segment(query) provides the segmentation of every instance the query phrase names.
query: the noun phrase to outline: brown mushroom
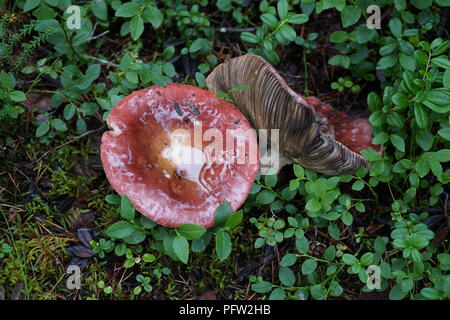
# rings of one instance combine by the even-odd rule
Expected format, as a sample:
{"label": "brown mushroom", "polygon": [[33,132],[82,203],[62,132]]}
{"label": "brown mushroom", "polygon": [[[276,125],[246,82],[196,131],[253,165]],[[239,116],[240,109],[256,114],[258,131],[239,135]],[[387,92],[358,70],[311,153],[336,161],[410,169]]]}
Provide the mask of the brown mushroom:
{"label": "brown mushroom", "polygon": [[[330,175],[338,175],[351,173],[364,166],[368,166],[367,160],[357,153],[352,151],[344,145],[322,131],[315,112],[306,99],[294,92],[271,65],[261,57],[254,55],[245,55],[231,59],[215,68],[207,78],[206,83],[210,91],[228,93],[236,106],[247,118],[255,129],[279,129],[279,149],[287,159],[319,172]],[[242,86],[249,86],[243,90],[230,90]]]}
{"label": "brown mushroom", "polygon": [[[135,92],[125,98],[114,107],[107,119],[108,126],[114,130],[105,132],[102,138],[101,157],[106,176],[113,187],[118,193],[127,195],[136,209],[149,218],[162,225],[173,227],[188,223],[211,227],[214,223],[214,212],[223,201],[227,201],[234,210],[238,209],[245,200],[252,186],[259,168],[256,136],[244,116],[226,100],[217,98],[213,93],[192,86],[176,84],[169,84],[166,88],[155,86]],[[214,142],[223,147],[210,149]],[[255,147],[256,152],[251,153],[251,147]],[[221,144],[221,137],[228,139]]]}

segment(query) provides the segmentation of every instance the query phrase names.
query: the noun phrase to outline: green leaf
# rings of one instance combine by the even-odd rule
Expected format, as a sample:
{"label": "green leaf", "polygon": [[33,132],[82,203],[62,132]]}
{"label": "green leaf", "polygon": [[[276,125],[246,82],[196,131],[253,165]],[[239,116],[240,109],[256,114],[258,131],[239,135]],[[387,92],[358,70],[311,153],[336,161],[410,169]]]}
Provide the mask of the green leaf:
{"label": "green leaf", "polygon": [[265,13],[260,16],[262,17],[260,17],[263,22],[268,25],[271,29],[275,29],[277,27],[278,23],[278,21],[275,16],[269,13]]}
{"label": "green leaf", "polygon": [[192,251],[195,252],[201,252],[205,250],[207,246],[210,242],[211,238],[211,232],[206,232],[202,237],[195,239],[192,242]]}
{"label": "green leaf", "polygon": [[361,153],[367,160],[372,161],[376,161],[381,160],[381,156],[373,150],[372,149],[369,149],[361,151]]}
{"label": "green leaf", "polygon": [[350,65],[351,59],[347,56],[340,55],[336,55],[329,59],[328,64],[332,65],[336,65],[341,66],[345,68],[348,68]]}
{"label": "green leaf", "polygon": [[277,11],[279,16],[282,20],[286,18],[288,10],[288,1],[286,0],[279,0],[277,4]]}
{"label": "green leaf", "polygon": [[106,235],[112,238],[122,239],[127,237],[131,235],[135,230],[134,225],[127,221],[120,221],[115,223],[106,229],[105,233]]}
{"label": "green leaf", "polygon": [[218,257],[220,261],[224,261],[229,255],[231,252],[232,245],[230,237],[227,231],[222,230],[217,232],[216,237],[216,252]]}
{"label": "green leaf", "polygon": [[288,22],[294,24],[303,24],[307,22],[308,22],[309,18],[306,14],[293,14],[295,15],[291,15],[288,19]]}
{"label": "green leaf", "polygon": [[50,127],[48,122],[41,122],[37,128],[36,131],[36,137],[40,137],[44,135],[49,131]]}
{"label": "green leaf", "polygon": [[441,149],[436,152],[436,157],[439,162],[446,162],[450,161],[450,150],[448,149]]}
{"label": "green leaf", "polygon": [[332,245],[325,250],[324,254],[324,258],[328,261],[333,261],[335,259],[336,255],[336,247],[333,245]]}
{"label": "green leaf", "polygon": [[405,10],[406,8],[406,0],[394,0],[394,5],[396,10],[400,12]]}
{"label": "green leaf", "polygon": [[305,170],[299,165],[298,164],[294,164],[293,167],[295,176],[298,178],[304,178],[305,174]]}
{"label": "green leaf", "polygon": [[53,119],[51,123],[53,128],[58,131],[67,131],[67,126],[65,122],[63,120],[59,119]]}
{"label": "green leaf", "polygon": [[[366,25],[360,25],[353,33],[355,36],[356,40],[359,44],[363,44],[368,42],[372,40],[377,34],[378,33],[374,30],[368,29]],[[357,51],[355,55],[353,56],[357,57],[355,56],[360,52],[366,52],[364,49],[363,51]]]}
{"label": "green leaf", "polygon": [[227,201],[223,201],[216,210],[214,218],[215,226],[224,227],[228,218],[233,211],[233,210]]}
{"label": "green leaf", "polygon": [[429,300],[440,300],[441,298],[440,294],[438,293],[440,292],[433,288],[423,288],[420,292],[422,296]]}
{"label": "green leaf", "polygon": [[184,224],[176,228],[177,232],[188,240],[192,240],[198,238],[199,238],[206,232],[205,228],[199,225],[193,224]]}
{"label": "green leaf", "polygon": [[423,150],[428,151],[430,150],[433,144],[434,140],[434,135],[432,135],[429,131],[423,130],[421,130],[417,132],[415,137],[417,143]]}
{"label": "green leaf", "polygon": [[241,35],[242,40],[246,41],[246,42],[254,44],[258,43],[258,39],[255,34],[248,32],[242,32]]}
{"label": "green leaf", "polygon": [[340,232],[339,227],[335,224],[329,224],[328,228],[328,232],[330,236],[336,240],[339,240],[340,238]]}
{"label": "green leaf", "polygon": [[353,183],[352,188],[353,190],[358,191],[362,190],[364,187],[364,182],[360,180],[358,180]]}
{"label": "green leaf", "polygon": [[450,141],[450,128],[443,128],[438,131],[438,134],[443,138],[448,141]]}
{"label": "green leaf", "polygon": [[81,134],[85,133],[87,131],[87,127],[86,123],[84,119],[78,118],[80,119],[77,119],[76,125],[77,131]]}
{"label": "green leaf", "polygon": [[138,82],[139,81],[137,72],[135,71],[130,70],[125,73],[125,78],[129,81],[134,84],[137,84]]}
{"label": "green leaf", "polygon": [[279,278],[281,283],[286,286],[290,287],[294,285],[295,283],[296,278],[295,275],[292,270],[287,267],[280,267],[279,272]]}
{"label": "green leaf", "polygon": [[187,240],[184,236],[176,236],[173,240],[173,249],[176,255],[180,260],[182,262],[186,264],[188,262],[189,256],[189,244]]}
{"label": "green leaf", "polygon": [[267,293],[271,291],[273,286],[272,283],[271,283],[267,281],[261,281],[257,283],[251,285],[252,290],[258,293]]}
{"label": "green leaf", "polygon": [[450,69],[450,63],[449,59],[445,56],[438,56],[440,57],[433,58],[431,59],[432,63],[433,63],[438,66],[445,69]]}
{"label": "green leaf", "polygon": [[161,25],[164,19],[164,16],[161,11],[157,8],[153,6],[152,6],[145,9],[142,16],[146,22],[147,22],[151,23],[154,29],[158,29]]}
{"label": "green leaf", "polygon": [[280,263],[281,266],[287,267],[291,266],[295,264],[297,260],[297,256],[294,254],[286,254],[282,259]]}
{"label": "green leaf", "polygon": [[271,293],[269,297],[269,300],[284,300],[286,298],[286,294],[284,290],[281,288],[275,288]]}
{"label": "green leaf", "polygon": [[402,34],[402,22],[397,18],[392,18],[389,22],[389,26],[390,30],[392,33],[396,38],[400,38]]}
{"label": "green leaf", "polygon": [[405,152],[405,143],[403,138],[397,135],[391,135],[391,141],[392,143],[399,151],[404,152]]}
{"label": "green leaf", "polygon": [[374,111],[381,105],[381,101],[380,98],[377,93],[371,91],[367,97],[367,103],[369,107],[372,111]]}
{"label": "green leaf", "polygon": [[281,26],[278,32],[287,40],[290,41],[294,41],[296,38],[297,37],[296,32],[290,25],[286,24],[283,24],[285,25]]}
{"label": "green leaf", "polygon": [[328,291],[324,288],[323,288],[321,284],[317,284],[310,287],[310,291],[313,298],[318,300],[322,300],[326,298],[327,292]]}
{"label": "green leaf", "polygon": [[130,33],[133,40],[137,40],[142,34],[144,30],[144,22],[141,16],[135,16],[131,19],[130,24]]}
{"label": "green leaf", "polygon": [[140,243],[144,241],[146,236],[145,232],[139,229],[135,229],[132,234],[124,238],[123,239],[124,242],[128,244],[136,244]]}
{"label": "green leaf", "polygon": [[408,292],[404,292],[401,288],[401,286],[397,284],[391,290],[389,294],[389,298],[392,300],[401,300],[407,296]]}
{"label": "green leaf", "polygon": [[315,271],[317,267],[317,263],[315,260],[311,259],[308,259],[304,261],[301,268],[302,274],[307,275],[308,275]]}
{"label": "green leaf", "polygon": [[229,216],[226,222],[226,226],[228,229],[232,229],[239,225],[241,222],[243,218],[243,212],[244,211],[240,210],[234,213]]}
{"label": "green leaf", "polygon": [[134,218],[135,214],[135,210],[131,202],[126,195],[121,195],[120,210],[121,215],[124,219],[128,220],[132,220]]}
{"label": "green leaf", "polygon": [[349,39],[349,35],[347,32],[343,31],[340,30],[340,31],[333,32],[330,37],[330,42],[336,43],[340,43],[344,42]]}
{"label": "green leaf", "polygon": [[100,20],[106,21],[108,17],[108,9],[106,4],[105,1],[92,1],[90,4],[90,6],[91,10],[96,17]]}
{"label": "green leaf", "polygon": [[377,69],[387,69],[392,67],[397,64],[398,60],[397,58],[398,58],[396,54],[392,54],[381,58],[378,63],[377,65]]}
{"label": "green leaf", "polygon": [[410,56],[403,53],[400,53],[399,60],[402,67],[407,70],[413,71],[416,69],[415,60],[413,56]]}
{"label": "green leaf", "polygon": [[275,196],[273,192],[269,190],[263,190],[257,194],[256,198],[256,202],[260,204],[265,205],[272,203],[275,199]]}
{"label": "green leaf", "polygon": [[306,204],[305,209],[311,212],[316,212],[320,210],[321,208],[321,203],[315,198],[311,198]]}
{"label": "green leaf", "polygon": [[277,175],[275,174],[273,175],[268,175],[264,176],[264,182],[267,187],[271,188],[275,186],[277,182]]}
{"label": "green leaf", "polygon": [[110,194],[105,197],[106,202],[110,204],[116,205],[120,203],[120,196],[114,194]]}
{"label": "green leaf", "polygon": [[443,83],[444,87],[448,90],[450,90],[450,68],[448,71],[447,69],[444,73],[443,79]]}
{"label": "green leaf", "polygon": [[[426,175],[427,175],[430,170],[430,165],[429,161],[422,159],[415,164],[415,169],[420,178],[422,178]],[[413,186],[417,186],[416,184],[412,184]]]}
{"label": "green leaf", "polygon": [[347,5],[341,12],[341,19],[343,27],[345,28],[354,24],[360,19],[361,14],[361,10],[351,5]]}
{"label": "green leaf", "polygon": [[15,102],[19,102],[24,101],[27,99],[25,94],[21,91],[15,90],[10,93],[10,99]]}
{"label": "green leaf", "polygon": [[414,114],[415,120],[419,128],[424,129],[428,126],[429,119],[428,114],[428,113],[422,105],[418,103],[415,103],[414,106]]}
{"label": "green leaf", "polygon": [[198,38],[190,45],[189,50],[190,53],[194,53],[197,52],[206,47],[209,47],[209,42],[207,39],[203,38]]}
{"label": "green leaf", "polygon": [[375,144],[382,144],[386,143],[389,140],[390,136],[386,132],[382,132],[378,134],[376,134],[373,138],[372,143]]}
{"label": "green leaf", "polygon": [[352,265],[358,262],[358,259],[354,256],[350,254],[345,254],[342,256],[342,260],[345,264],[350,265]]}
{"label": "green leaf", "polygon": [[309,250],[309,243],[306,237],[302,237],[302,238],[296,240],[296,248],[299,253],[304,254],[308,252]]}
{"label": "green leaf", "polygon": [[167,60],[174,56],[175,51],[175,47],[173,46],[170,46],[166,47],[163,51],[163,56],[165,60]]}
{"label": "green leaf", "polygon": [[118,17],[131,17],[136,15],[140,12],[141,8],[137,2],[129,2],[122,4],[117,10],[115,16]]}
{"label": "green leaf", "polygon": [[364,254],[363,254],[361,258],[360,259],[362,265],[364,266],[368,266],[372,264],[374,260],[374,257],[372,253],[368,252]]}
{"label": "green leaf", "polygon": [[416,8],[421,10],[426,8],[430,6],[432,4],[432,0],[411,0],[411,2]]}
{"label": "green leaf", "polygon": [[24,12],[27,12],[32,10],[38,6],[40,4],[41,0],[27,0],[25,3],[24,8]]}
{"label": "green leaf", "polygon": [[150,229],[154,228],[157,224],[157,223],[146,217],[142,215],[141,214],[140,221],[141,225],[146,229]]}
{"label": "green leaf", "polygon": [[73,104],[71,103],[66,105],[63,111],[63,115],[65,120],[70,120],[75,114],[76,110],[76,106]]}

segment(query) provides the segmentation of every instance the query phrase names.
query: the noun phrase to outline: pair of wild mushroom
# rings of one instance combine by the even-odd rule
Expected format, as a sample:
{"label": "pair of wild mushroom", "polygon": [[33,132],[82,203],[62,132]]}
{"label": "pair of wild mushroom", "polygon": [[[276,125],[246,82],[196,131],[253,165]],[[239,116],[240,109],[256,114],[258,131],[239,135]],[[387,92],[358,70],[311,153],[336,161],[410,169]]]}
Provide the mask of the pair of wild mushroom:
{"label": "pair of wild mushroom", "polygon": [[[207,227],[214,225],[214,213],[221,202],[227,201],[235,211],[241,206],[249,192],[257,174],[260,165],[258,156],[252,158],[252,147],[257,146],[256,136],[247,132],[252,129],[279,129],[279,148],[283,158],[327,175],[337,175],[350,173],[367,164],[366,160],[357,153],[363,149],[372,148],[370,124],[364,119],[355,119],[324,104],[314,97],[304,98],[293,91],[270,64],[260,57],[253,55],[245,55],[230,60],[216,67],[205,81],[210,92],[191,86],[171,83],[166,88],[157,86],[137,91],[123,99],[112,109],[107,122],[112,131],[105,132],[102,138],[101,157],[108,180],[118,193],[127,195],[136,209],[149,218],[162,225],[173,227],[189,222]],[[218,92],[228,93],[234,105],[224,99],[215,97]],[[213,142],[224,148],[216,148],[208,154],[207,150]],[[231,90],[243,86],[242,90]],[[224,136],[227,143],[220,141]],[[237,143],[227,144],[235,139]],[[209,132],[209,138],[204,137]]]}

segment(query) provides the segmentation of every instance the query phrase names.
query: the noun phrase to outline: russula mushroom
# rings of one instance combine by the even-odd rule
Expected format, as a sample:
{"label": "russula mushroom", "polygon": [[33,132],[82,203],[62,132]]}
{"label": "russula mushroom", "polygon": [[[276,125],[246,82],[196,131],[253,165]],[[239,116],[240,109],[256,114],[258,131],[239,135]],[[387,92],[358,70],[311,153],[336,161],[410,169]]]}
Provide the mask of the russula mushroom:
{"label": "russula mushroom", "polygon": [[372,139],[372,128],[367,118],[353,117],[342,111],[338,111],[328,104],[323,102],[315,97],[304,97],[304,99],[314,110],[321,128],[321,131],[334,138],[352,151],[358,153],[366,149],[372,149],[381,154],[381,145],[375,145],[371,143]]}
{"label": "russula mushroom", "polygon": [[[328,175],[338,175],[351,173],[363,166],[368,166],[367,160],[357,153],[362,147],[351,144],[351,150],[336,140],[340,138],[338,134],[335,139],[332,135],[322,132],[318,117],[310,105],[313,100],[307,100],[292,90],[274,68],[261,57],[254,55],[244,55],[230,60],[216,67],[206,79],[206,83],[209,90],[216,93],[221,92],[229,93],[236,107],[244,114],[255,129],[279,129],[279,149],[285,158],[292,162],[296,162],[306,167]],[[230,90],[241,86],[248,86],[243,90]],[[339,134],[345,135],[344,131],[340,130]],[[367,142],[362,148],[368,147]]]}
{"label": "russula mushroom", "polygon": [[171,83],[166,87],[153,86],[133,93],[121,100],[110,112],[107,122],[112,131],[107,131],[102,135],[101,157],[106,176],[114,189],[120,194],[126,194],[136,209],[149,218],[162,225],[173,227],[188,223],[211,227],[214,223],[214,214],[221,202],[226,201],[236,211],[246,199],[259,169],[259,160],[256,135],[245,117],[231,104],[225,100],[217,98],[213,93],[191,86]]}

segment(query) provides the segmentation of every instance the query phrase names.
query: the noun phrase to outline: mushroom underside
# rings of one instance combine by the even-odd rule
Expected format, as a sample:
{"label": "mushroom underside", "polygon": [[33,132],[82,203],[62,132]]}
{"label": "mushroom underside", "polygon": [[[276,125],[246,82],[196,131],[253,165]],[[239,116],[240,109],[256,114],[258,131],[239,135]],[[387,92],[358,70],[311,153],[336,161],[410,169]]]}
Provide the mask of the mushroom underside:
{"label": "mushroom underside", "polygon": [[[209,90],[216,93],[221,92],[227,93],[233,101],[235,106],[241,111],[255,129],[279,129],[279,148],[285,157],[306,167],[328,175],[338,175],[351,173],[362,167],[368,167],[368,161],[359,154],[360,149],[356,148],[354,152],[331,136],[322,131],[316,113],[309,103],[308,98],[304,98],[292,90],[274,68],[261,57],[254,55],[244,55],[239,57],[231,59],[215,68],[207,78],[206,83]],[[238,90],[231,89],[246,85],[246,89]]]}

